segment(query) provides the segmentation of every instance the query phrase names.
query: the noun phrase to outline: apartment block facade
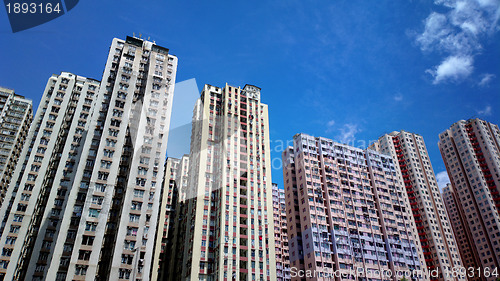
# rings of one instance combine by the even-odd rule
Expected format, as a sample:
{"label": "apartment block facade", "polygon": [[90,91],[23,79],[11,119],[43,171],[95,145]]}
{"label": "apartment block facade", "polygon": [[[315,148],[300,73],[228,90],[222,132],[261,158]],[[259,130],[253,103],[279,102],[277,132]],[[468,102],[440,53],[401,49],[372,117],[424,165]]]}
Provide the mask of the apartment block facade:
{"label": "apartment block facade", "polygon": [[[456,241],[459,246],[459,250],[463,265],[470,273],[470,268],[476,269],[480,267],[481,263],[477,251],[475,251],[474,241],[471,236],[470,232],[467,228],[467,220],[465,214],[463,213],[463,209],[459,208],[459,201],[451,184],[447,184],[442,191],[442,197],[445,204],[450,221],[455,235]],[[472,274],[468,277],[468,281],[487,280],[483,277],[479,276],[479,274]]]}
{"label": "apartment block facade", "polygon": [[274,228],[274,237],[275,241],[276,253],[276,267],[277,281],[291,280],[288,241],[287,224],[286,217],[285,198],[285,194],[283,189],[279,189],[277,184],[273,183],[272,187],[273,189],[273,206]]}
{"label": "apartment block facade", "polygon": [[[155,243],[154,234],[157,227],[161,185],[164,173],[163,164],[165,157],[177,60],[175,56],[169,55],[168,49],[138,38],[129,37],[125,40],[113,39],[103,75],[102,83],[67,73],[51,77],[48,82],[27,141],[33,145],[26,153],[30,156],[25,169],[18,164],[14,178],[20,178],[9,195],[14,200],[10,209],[4,204],[0,210],[0,217],[5,219],[4,231],[1,237],[3,272],[5,280],[120,280],[124,279],[150,280],[153,247]],[[13,192],[18,189],[23,192]]]}
{"label": "apartment block facade", "polygon": [[33,117],[32,106],[32,101],[20,95],[15,94],[14,90],[0,87],[0,205],[2,204],[24,144],[26,140]]}
{"label": "apartment block facade", "polygon": [[[100,82],[64,72],[59,75],[53,75],[48,81],[23,149],[20,156],[24,161],[23,165],[17,165],[11,182],[6,195],[9,204],[3,204],[0,210],[0,218],[2,218],[2,234],[0,241],[2,247],[0,272],[1,278],[5,280],[20,280],[27,279],[40,280],[41,271],[45,268],[43,263],[31,262],[30,259],[33,254],[40,256],[40,261],[46,262],[51,254],[49,250],[55,235],[55,226],[59,225],[60,220],[55,218],[60,214],[60,209],[47,204],[51,186],[56,183],[61,186],[67,187],[70,183],[68,176],[73,173],[73,166],[78,157],[78,151],[82,150],[83,146],[79,141],[84,133],[84,129],[92,112],[92,106],[96,97]],[[51,220],[42,223],[47,216],[46,211],[50,211]],[[43,245],[35,244],[38,238]],[[57,201],[56,205],[62,206],[63,202]],[[55,171],[61,166],[59,173]],[[39,248],[34,250],[35,245]]]}
{"label": "apartment block facade", "polygon": [[189,156],[185,155],[180,159],[169,157],[166,162],[165,169],[165,175],[162,190],[156,234],[156,241],[154,253],[153,264],[158,270],[153,269],[152,274],[152,280],[169,280],[174,272],[169,266],[171,260],[177,259],[177,240],[174,240],[178,231],[179,227],[178,219],[182,217],[181,213],[183,208],[177,205],[182,204],[181,191],[187,187],[187,181],[189,162]]}
{"label": "apartment block facade", "polygon": [[184,259],[174,263],[183,265],[181,274],[177,274],[177,280],[276,280],[276,260],[274,240],[271,170],[269,140],[268,107],[260,100],[260,88],[248,84],[243,88],[227,85],[221,88],[209,85],[205,85],[194,108],[189,163],[189,177],[184,204],[186,208],[185,215],[181,218],[184,222],[184,232],[179,236],[185,239],[179,255]]}
{"label": "apartment block facade", "polygon": [[[415,275],[406,278],[417,280],[428,280],[424,257],[405,191],[401,176],[396,171],[397,165],[391,157],[371,150],[364,150],[337,143],[329,139],[301,134],[296,134],[293,139],[293,146],[283,152],[283,171],[288,231],[291,273],[292,280],[401,280],[399,273],[409,270]],[[311,274],[307,279],[299,273]]]}
{"label": "apartment block facade", "polygon": [[[452,185],[446,189],[445,196],[448,212],[453,214],[453,218],[457,219],[457,224],[453,224],[455,233],[466,245],[470,245],[471,250],[463,253],[463,258],[472,264],[476,263],[483,268],[500,268],[500,177],[500,133],[498,125],[477,118],[468,120],[461,120],[455,123],[448,129],[439,135],[439,148],[442,156]],[[490,276],[489,280],[494,280],[494,276]]]}
{"label": "apartment block facade", "polygon": [[445,272],[452,272],[453,268],[458,268],[462,266],[460,255],[449,218],[440,194],[436,179],[426,147],[422,136],[404,131],[382,135],[372,148],[383,153],[391,156],[396,166],[396,173],[402,177],[412,213],[416,224],[420,241],[428,269],[440,271],[439,280],[454,280],[451,274]]}

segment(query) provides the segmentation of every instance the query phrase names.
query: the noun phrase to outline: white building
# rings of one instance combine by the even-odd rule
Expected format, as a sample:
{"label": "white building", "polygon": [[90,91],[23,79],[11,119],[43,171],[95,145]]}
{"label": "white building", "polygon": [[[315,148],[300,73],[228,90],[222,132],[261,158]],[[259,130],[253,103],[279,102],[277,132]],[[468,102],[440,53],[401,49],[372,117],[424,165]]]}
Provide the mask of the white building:
{"label": "white building", "polygon": [[[0,256],[3,260],[5,280],[118,280],[122,279],[149,280],[162,181],[164,172],[163,165],[165,158],[177,62],[177,57],[168,54],[168,49],[138,38],[127,37],[127,40],[113,39],[100,87],[98,81],[82,78],[66,72],[50,78],[35,119],[36,124],[28,136],[34,139],[34,145],[19,187],[25,191],[7,195],[15,197],[12,210],[2,207],[0,217],[9,216],[0,242],[4,255]],[[19,165],[15,173],[21,173]]]}
{"label": "white building", "polygon": [[32,101],[14,93],[14,90],[0,87],[0,204],[2,203],[7,189],[27,136],[30,125],[33,117],[32,112]]}

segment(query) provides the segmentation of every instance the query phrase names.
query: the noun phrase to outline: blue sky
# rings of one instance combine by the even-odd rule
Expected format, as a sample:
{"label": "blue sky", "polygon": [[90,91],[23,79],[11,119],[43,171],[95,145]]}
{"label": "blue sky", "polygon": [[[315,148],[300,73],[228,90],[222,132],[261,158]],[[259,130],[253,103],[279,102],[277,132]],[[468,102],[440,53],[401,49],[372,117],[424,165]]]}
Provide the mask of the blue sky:
{"label": "blue sky", "polygon": [[[359,144],[377,139],[381,134],[402,129],[421,134],[425,139],[436,174],[445,170],[437,145],[438,134],[460,119],[478,117],[499,124],[500,84],[500,4],[498,0],[376,1],[294,1],[100,1],[84,0],[66,15],[32,29],[12,34],[5,11],[0,11],[0,84],[32,99],[37,105],[50,74],[66,71],[100,80],[112,37],[124,38],[134,32],[170,49],[179,59],[177,82],[195,78],[200,89],[204,83],[222,86],[227,82],[232,85],[254,84],[262,88],[262,100],[269,105],[273,159],[280,158],[280,141],[286,142],[299,132],[331,138],[338,141]],[[272,180],[282,185],[281,170],[275,168]]]}

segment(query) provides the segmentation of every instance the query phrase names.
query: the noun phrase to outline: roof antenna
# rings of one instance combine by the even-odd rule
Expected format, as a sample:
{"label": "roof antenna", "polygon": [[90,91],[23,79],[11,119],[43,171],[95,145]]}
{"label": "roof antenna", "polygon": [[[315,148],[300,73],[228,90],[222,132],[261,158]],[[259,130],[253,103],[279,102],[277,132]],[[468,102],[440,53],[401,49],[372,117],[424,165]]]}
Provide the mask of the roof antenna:
{"label": "roof antenna", "polygon": [[139,38],[142,39],[142,33],[139,33]]}

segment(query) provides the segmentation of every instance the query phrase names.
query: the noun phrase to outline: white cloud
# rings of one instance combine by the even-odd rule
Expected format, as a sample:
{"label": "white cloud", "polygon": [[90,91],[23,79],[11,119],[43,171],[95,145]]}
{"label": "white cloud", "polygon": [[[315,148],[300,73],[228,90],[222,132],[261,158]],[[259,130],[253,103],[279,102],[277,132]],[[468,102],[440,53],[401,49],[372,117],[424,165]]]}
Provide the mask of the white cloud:
{"label": "white cloud", "polygon": [[434,70],[427,70],[426,72],[431,74],[434,78],[433,84],[437,84],[447,80],[457,82],[464,78],[468,77],[472,72],[474,68],[473,65],[473,58],[469,56],[450,56],[443,61],[440,65],[436,66]]}
{"label": "white cloud", "polygon": [[345,144],[352,143],[355,141],[355,134],[359,132],[358,125],[354,124],[346,124],[341,128],[339,130],[340,134],[337,137],[338,141]]}
{"label": "white cloud", "polygon": [[436,178],[438,185],[441,191],[449,182],[450,184],[450,180],[447,171],[443,171],[436,174]]}
{"label": "white cloud", "polygon": [[495,75],[493,74],[485,73],[487,74],[483,74],[481,80],[478,84],[478,85],[483,87],[488,85],[493,78],[495,78]]}
{"label": "white cloud", "polygon": [[335,121],[336,120],[331,120],[326,123],[326,128],[325,132],[328,133],[334,131]]}
{"label": "white cloud", "polygon": [[397,94],[393,97],[395,101],[396,101],[398,102],[403,100],[403,95],[399,93]]}
{"label": "white cloud", "polygon": [[489,106],[487,106],[482,110],[478,110],[477,113],[479,115],[488,116],[492,114],[492,107],[488,105]]}
{"label": "white cloud", "polygon": [[444,13],[433,12],[426,18],[425,23],[424,31],[416,37],[416,42],[420,45],[422,51],[431,52],[437,52],[448,57],[438,66],[432,71],[427,71],[435,76],[434,84],[436,84],[451,77],[454,82],[459,82],[471,74],[473,70],[473,57],[481,52],[483,47],[481,43],[483,39],[490,37],[499,30],[500,5],[500,1],[490,0],[436,0],[434,4],[448,8],[448,11]]}

